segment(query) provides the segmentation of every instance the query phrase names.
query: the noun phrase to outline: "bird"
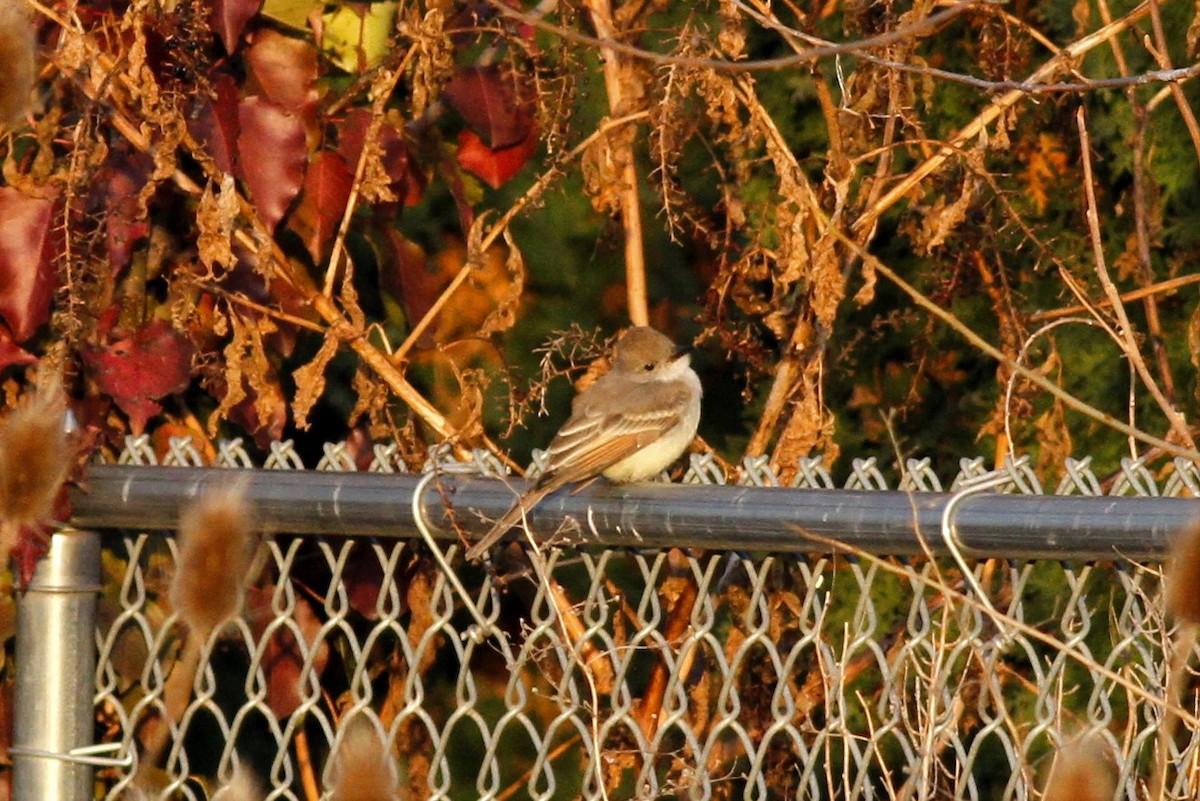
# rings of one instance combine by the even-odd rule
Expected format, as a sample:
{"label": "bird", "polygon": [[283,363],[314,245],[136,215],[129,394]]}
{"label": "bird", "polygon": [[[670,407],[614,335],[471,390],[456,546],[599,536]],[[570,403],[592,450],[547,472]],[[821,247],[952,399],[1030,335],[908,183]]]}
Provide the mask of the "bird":
{"label": "bird", "polygon": [[677,346],[671,339],[649,326],[630,327],[615,344],[610,370],[574,398],[571,415],[551,441],[546,451],[545,468],[535,483],[491,529],[465,553],[468,560],[476,561],[546,496],[567,485],[601,476],[615,483],[637,482],[656,476],[682,455],[694,438],[700,420],[702,388],[699,378],[690,365],[690,346]]}

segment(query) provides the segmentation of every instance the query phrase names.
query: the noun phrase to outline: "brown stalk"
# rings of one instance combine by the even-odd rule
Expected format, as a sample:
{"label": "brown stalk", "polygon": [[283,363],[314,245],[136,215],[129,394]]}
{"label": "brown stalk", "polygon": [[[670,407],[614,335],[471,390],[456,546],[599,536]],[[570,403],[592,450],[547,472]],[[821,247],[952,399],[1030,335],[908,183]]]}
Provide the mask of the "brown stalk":
{"label": "brown stalk", "polygon": [[[1146,135],[1148,114],[1145,105],[1140,102],[1136,88],[1130,85],[1125,93],[1134,117],[1134,139],[1131,145],[1133,161],[1132,167],[1134,212],[1138,275],[1143,285],[1149,287],[1154,281],[1150,250],[1150,236],[1146,196]],[[1142,298],[1151,348],[1165,396],[1174,405],[1177,395],[1165,345],[1157,299],[1152,293]],[[1110,44],[1120,75],[1128,76],[1130,71],[1119,39],[1113,39]],[[1111,13],[1106,0],[1097,0],[1102,21],[1106,24],[1111,23]]]}
{"label": "brown stalk", "polygon": [[835,230],[834,234],[849,247],[873,270],[884,276],[913,300],[915,304],[948,325],[984,354],[1005,364],[1014,372],[1059,399],[1067,406],[1110,428],[1167,453],[1195,461],[1200,459],[1200,452],[1192,448],[1183,447],[1147,433],[1119,420],[1072,395],[1036,372],[1010,359],[1000,350],[985,340],[952,314],[943,309],[875,257],[867,252],[843,234]]}
{"label": "brown stalk", "polygon": [[[1158,0],[1148,0],[1154,43],[1153,48],[1146,42],[1147,49],[1156,60],[1162,69],[1171,69],[1171,62],[1160,12]],[[1200,126],[1180,83],[1174,80],[1169,84],[1169,88],[1192,140],[1198,159],[1200,159]]]}
{"label": "brown stalk", "polygon": [[1117,290],[1108,273],[1104,255],[1095,194],[1090,154],[1090,139],[1086,126],[1084,110],[1082,106],[1077,110],[1076,119],[1080,135],[1081,155],[1083,163],[1085,196],[1087,203],[1086,216],[1093,248],[1093,254],[1097,276],[1112,307],[1118,322],[1118,330],[1124,340],[1123,351],[1168,420],[1176,436],[1191,449],[1195,450],[1195,443],[1184,417],[1163,393],[1145,363],[1138,346],[1136,335]]}
{"label": "brown stalk", "polygon": [[[609,138],[609,154],[619,167],[621,217],[625,235],[625,257],[628,310],[631,324],[641,326],[650,324],[645,273],[645,260],[637,168],[631,135],[626,134]],[[610,44],[602,47],[604,78],[611,116],[618,117],[630,112],[633,99],[627,96],[625,85],[637,78]],[[613,42],[616,38],[610,0],[584,0],[594,27],[602,41]]]}
{"label": "brown stalk", "polygon": [[[640,702],[636,707],[633,716],[647,742],[653,742],[660,720],[660,715],[671,672],[665,655],[660,655],[654,666]],[[690,576],[681,576],[676,579],[682,583],[679,593],[672,604],[663,633],[664,643],[661,647],[662,651],[677,649],[677,644],[688,630],[695,602],[698,596],[698,588]]]}
{"label": "brown stalk", "polygon": [[[1123,301],[1130,301],[1142,299],[1148,296],[1175,291],[1183,287],[1200,282],[1200,274],[1190,274],[1148,285],[1136,290],[1120,293],[1119,298]],[[1106,298],[1089,305],[1078,305],[1034,313],[1027,319],[1032,323],[1043,322],[1073,315],[1096,308],[1106,308],[1111,302]]]}
{"label": "brown stalk", "polygon": [[371,118],[358,159],[345,209],[329,258],[323,290],[324,295],[331,297],[338,267],[345,252],[345,241],[356,207],[366,166],[371,148],[378,139],[379,133],[386,118],[384,112],[387,101],[416,51],[415,48],[407,51],[397,66],[387,74],[379,76],[372,88],[373,96]]}
{"label": "brown stalk", "polygon": [[[805,349],[812,330],[806,320],[802,320],[794,327],[792,335],[776,367],[766,402],[745,450],[746,455],[760,455],[765,452],[781,416],[792,394],[796,380],[802,372],[804,359],[801,354]],[[789,167],[804,195],[800,201],[826,231],[833,230],[828,217],[821,207],[812,187],[775,122],[758,101],[752,83],[744,76],[738,76],[736,84],[740,98],[771,141],[776,152],[789,160]]]}

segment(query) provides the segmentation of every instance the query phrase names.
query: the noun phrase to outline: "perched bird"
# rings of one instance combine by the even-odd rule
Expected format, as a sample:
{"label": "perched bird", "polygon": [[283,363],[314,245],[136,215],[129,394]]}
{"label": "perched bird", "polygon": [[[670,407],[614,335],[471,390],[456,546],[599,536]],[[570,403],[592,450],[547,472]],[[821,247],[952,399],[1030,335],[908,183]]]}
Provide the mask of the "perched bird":
{"label": "perched bird", "polygon": [[659,474],[684,452],[694,437],[699,421],[702,390],[698,376],[690,366],[689,347],[676,346],[668,337],[649,327],[634,327],[627,330],[615,346],[611,369],[574,399],[571,416],[554,437],[547,450],[545,468],[535,485],[467,552],[467,559],[477,560],[543,498],[565,485],[602,476],[613,482],[623,483],[647,479]]}

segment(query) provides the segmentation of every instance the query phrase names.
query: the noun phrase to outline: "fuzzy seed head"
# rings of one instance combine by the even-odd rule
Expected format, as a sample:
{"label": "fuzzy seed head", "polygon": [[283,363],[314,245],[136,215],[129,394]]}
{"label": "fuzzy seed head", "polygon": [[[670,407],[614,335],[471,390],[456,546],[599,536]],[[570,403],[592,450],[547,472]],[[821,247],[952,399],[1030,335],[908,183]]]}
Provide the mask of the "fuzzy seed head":
{"label": "fuzzy seed head", "polygon": [[18,124],[29,110],[31,90],[36,76],[35,53],[36,44],[34,26],[25,3],[20,0],[3,0],[0,4],[0,127]]}
{"label": "fuzzy seed head", "polygon": [[385,743],[374,728],[364,720],[358,719],[345,730],[342,743],[336,754],[332,772],[332,790],[329,801],[393,801],[398,798],[398,778],[395,763]]}
{"label": "fuzzy seed head", "polygon": [[228,783],[222,786],[212,798],[212,801],[262,801],[264,793],[261,785],[251,770],[243,765],[239,765]]}
{"label": "fuzzy seed head", "polygon": [[246,575],[252,558],[256,542],[243,484],[207,492],[183,510],[180,517],[176,570],[171,582],[170,598],[181,619],[192,629],[205,636],[241,611]]}
{"label": "fuzzy seed head", "polygon": [[1102,742],[1097,739],[1088,738],[1069,744],[1057,753],[1046,787],[1043,801],[1112,801],[1116,788],[1112,769],[1105,757]]}
{"label": "fuzzy seed head", "polygon": [[56,497],[71,467],[74,457],[66,425],[66,405],[58,379],[45,383],[22,401],[3,423],[0,429],[0,520],[18,525],[38,525],[51,522]]}
{"label": "fuzzy seed head", "polygon": [[1176,536],[1172,543],[1171,554],[1166,570],[1164,590],[1167,610],[1179,620],[1192,623],[1200,623],[1200,519],[1188,526]]}

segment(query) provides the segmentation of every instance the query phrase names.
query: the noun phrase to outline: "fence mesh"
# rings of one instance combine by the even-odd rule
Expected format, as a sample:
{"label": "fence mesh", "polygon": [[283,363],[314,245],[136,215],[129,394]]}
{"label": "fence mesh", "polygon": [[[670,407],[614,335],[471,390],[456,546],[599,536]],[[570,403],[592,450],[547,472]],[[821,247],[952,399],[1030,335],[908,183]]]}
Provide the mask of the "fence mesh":
{"label": "fence mesh", "polygon": [[[1171,631],[1161,609],[1158,568],[1119,561],[1084,563],[980,561],[968,563],[998,617],[970,596],[956,562],[859,556],[750,554],[588,549],[548,550],[543,563],[506,555],[494,571],[463,563],[456,547],[445,552],[460,583],[449,581],[425,541],[274,536],[264,542],[244,615],[193,648],[170,608],[167,592],[176,553],[173,538],[154,533],[105,531],[105,583],[99,628],[96,712],[101,740],[120,744],[129,764],[100,771],[98,797],[209,798],[240,762],[269,784],[268,799],[312,799],[328,792],[332,758],[347,732],[368,723],[392,749],[405,798],[612,798],[1037,799],[1054,755],[1063,745],[1089,735],[1104,750],[1122,797],[1142,796],[1160,723]],[[1171,746],[1166,798],[1195,798],[1200,791],[1200,733],[1186,726]],[[1161,485],[1139,463],[1127,461],[1109,491],[1118,494],[1187,494],[1191,480],[1178,474]],[[1059,493],[1099,493],[1101,485],[1086,460],[1067,464]],[[895,486],[920,490],[944,486],[927,462],[910,461]],[[890,483],[873,462],[856,462],[848,486],[886,490]],[[1040,492],[1042,488],[1024,462],[1016,461],[1008,491]],[[801,468],[801,484],[833,486],[818,459]],[[686,480],[698,483],[726,480],[708,462],[696,460]],[[198,464],[199,456],[184,442],[174,442],[166,463]],[[154,463],[146,441],[132,440],[121,461]],[[252,462],[235,442],[224,444],[219,459],[233,466]],[[266,467],[301,468],[287,445],[280,445]],[[982,461],[964,460],[948,488],[985,471]],[[747,465],[742,481],[771,484],[774,476],[761,463]],[[331,446],[318,469],[346,469],[347,461]],[[395,454],[381,448],[372,469],[396,470]]]}

